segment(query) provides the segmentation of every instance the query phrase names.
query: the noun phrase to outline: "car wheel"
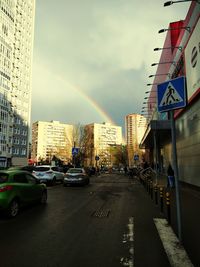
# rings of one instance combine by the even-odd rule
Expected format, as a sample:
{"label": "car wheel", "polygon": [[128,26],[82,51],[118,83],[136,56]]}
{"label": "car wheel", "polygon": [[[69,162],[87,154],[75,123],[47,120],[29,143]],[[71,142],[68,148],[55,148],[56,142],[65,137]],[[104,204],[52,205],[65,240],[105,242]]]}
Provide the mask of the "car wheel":
{"label": "car wheel", "polygon": [[41,204],[46,204],[47,200],[47,192],[45,191],[43,191],[42,194],[40,201]]}
{"label": "car wheel", "polygon": [[52,185],[56,185],[56,177],[54,177],[51,183]]}
{"label": "car wheel", "polygon": [[13,217],[17,216],[17,215],[19,212],[19,201],[15,200],[13,200],[10,204],[8,210],[7,209],[7,214],[8,216],[13,218]]}

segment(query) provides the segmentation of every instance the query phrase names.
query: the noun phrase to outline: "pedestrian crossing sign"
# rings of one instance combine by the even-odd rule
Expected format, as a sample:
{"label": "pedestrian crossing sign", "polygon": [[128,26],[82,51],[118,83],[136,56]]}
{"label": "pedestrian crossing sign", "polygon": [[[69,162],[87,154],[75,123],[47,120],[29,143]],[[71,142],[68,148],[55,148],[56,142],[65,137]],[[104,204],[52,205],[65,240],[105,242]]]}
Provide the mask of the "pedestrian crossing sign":
{"label": "pedestrian crossing sign", "polygon": [[172,80],[169,80],[165,82],[158,85],[157,88],[158,109],[159,112],[165,112],[173,109],[177,109],[182,108],[186,106],[186,94],[185,81],[185,77],[179,77]]}

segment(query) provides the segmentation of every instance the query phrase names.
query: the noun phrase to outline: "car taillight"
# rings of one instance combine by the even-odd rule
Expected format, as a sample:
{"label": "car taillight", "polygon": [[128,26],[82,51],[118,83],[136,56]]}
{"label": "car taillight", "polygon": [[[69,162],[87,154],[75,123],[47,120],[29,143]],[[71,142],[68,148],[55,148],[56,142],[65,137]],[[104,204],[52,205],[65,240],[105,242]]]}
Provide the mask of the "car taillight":
{"label": "car taillight", "polygon": [[4,192],[7,191],[12,190],[13,186],[9,185],[5,185],[7,186],[0,187],[0,192]]}

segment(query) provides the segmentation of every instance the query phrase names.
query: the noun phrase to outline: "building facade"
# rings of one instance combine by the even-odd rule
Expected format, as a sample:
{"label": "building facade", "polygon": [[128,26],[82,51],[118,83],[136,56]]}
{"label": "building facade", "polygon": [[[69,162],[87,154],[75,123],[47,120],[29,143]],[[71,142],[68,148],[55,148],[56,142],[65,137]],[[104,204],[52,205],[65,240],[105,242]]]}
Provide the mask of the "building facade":
{"label": "building facade", "polygon": [[[174,116],[176,128],[176,137],[177,155],[179,175],[179,179],[184,182],[197,186],[200,186],[200,181],[199,177],[200,169],[199,161],[200,157],[200,76],[200,5],[196,1],[192,1],[185,19],[181,21],[173,22],[169,24],[169,29],[175,28],[175,30],[168,30],[160,58],[160,63],[169,62],[168,64],[159,64],[157,69],[156,74],[153,84],[158,84],[178,77],[185,76],[186,78],[187,90],[187,106],[174,112]],[[169,163],[173,163],[172,151],[171,132],[169,117],[168,112],[162,113],[157,112],[157,108],[154,102],[153,104],[151,98],[156,96],[156,89],[153,85],[148,103],[149,110],[149,114],[151,114],[151,119],[141,142],[141,146],[149,148],[153,152],[153,156],[152,160],[157,163],[159,167],[159,171],[166,173],[166,170]],[[168,73],[168,76],[159,76],[160,73]]]}
{"label": "building facade", "polygon": [[35,0],[1,0],[0,3],[0,166],[4,167],[12,165],[23,165],[27,164],[27,160],[29,139],[31,99],[31,83],[33,40],[34,28]]}
{"label": "building facade", "polygon": [[53,157],[55,156],[61,160],[65,163],[70,162],[72,158],[73,136],[73,127],[72,125],[60,123],[59,121],[54,121],[48,122],[38,121],[32,124],[32,149],[31,158],[36,164],[40,162],[45,161],[51,162]]}
{"label": "building facade", "polygon": [[90,152],[86,160],[86,165],[89,166],[101,165],[106,166],[111,166],[113,161],[112,156],[112,151],[113,147],[120,145],[122,145],[122,127],[118,126],[112,125],[109,123],[103,123],[101,124],[95,123],[84,126],[87,128],[87,132],[91,134],[87,135],[90,137],[88,141],[88,145],[92,148],[87,150],[90,151]]}
{"label": "building facade", "polygon": [[144,134],[146,127],[146,118],[143,116],[139,114],[127,114],[125,118],[125,131],[127,148],[128,164],[129,167],[132,167],[142,161],[142,159],[144,155],[144,150],[139,149],[139,145]]}

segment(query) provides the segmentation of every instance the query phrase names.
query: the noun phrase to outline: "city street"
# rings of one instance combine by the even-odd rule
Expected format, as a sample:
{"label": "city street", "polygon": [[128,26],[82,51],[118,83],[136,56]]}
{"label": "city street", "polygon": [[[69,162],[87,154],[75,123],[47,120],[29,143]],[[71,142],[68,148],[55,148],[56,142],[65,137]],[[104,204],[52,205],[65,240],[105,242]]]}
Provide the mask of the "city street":
{"label": "city street", "polygon": [[1,236],[1,266],[8,267],[36,267],[71,267],[96,266],[101,267],[134,266],[138,267],[147,266],[170,266],[169,262],[154,222],[153,218],[162,218],[162,214],[149,197],[144,188],[136,178],[132,179],[122,174],[102,174],[101,176],[95,177],[91,177],[91,185],[84,187],[64,187],[59,184],[53,187],[48,187],[48,203],[46,206],[34,205],[25,209],[14,219],[9,220],[1,216],[0,220]]}
{"label": "city street", "polygon": [[0,267],[200,267],[200,215],[199,211],[200,201],[200,57],[200,0],[148,1],[64,1],[43,1],[1,0],[0,5],[0,156]]}

